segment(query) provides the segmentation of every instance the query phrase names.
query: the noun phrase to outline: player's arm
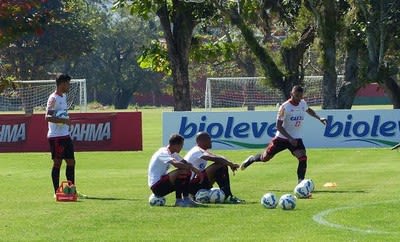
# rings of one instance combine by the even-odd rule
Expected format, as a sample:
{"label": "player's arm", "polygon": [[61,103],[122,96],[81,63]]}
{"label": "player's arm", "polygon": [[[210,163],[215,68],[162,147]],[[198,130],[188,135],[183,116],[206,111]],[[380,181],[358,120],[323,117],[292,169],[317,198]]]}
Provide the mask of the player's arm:
{"label": "player's arm", "polygon": [[309,107],[306,111],[309,115],[319,120],[322,124],[326,125],[327,120],[325,120],[327,119],[319,116],[318,116],[314,110],[310,108]]}
{"label": "player's arm", "polygon": [[47,122],[58,123],[69,125],[70,124],[70,120],[66,118],[61,118],[55,117],[55,111],[53,110],[47,110],[45,118]]}
{"label": "player's arm", "polygon": [[290,143],[294,146],[297,146],[297,140],[292,137],[286,130],[283,126],[283,120],[278,119],[276,125],[278,131],[287,138]]}
{"label": "player's arm", "polygon": [[202,183],[204,178],[203,175],[200,170],[195,167],[190,163],[189,163],[185,160],[181,159],[183,160],[179,161],[174,159],[169,162],[169,163],[178,169],[182,169],[194,172],[200,179],[199,183]]}
{"label": "player's arm", "polygon": [[230,167],[232,171],[235,171],[241,166],[230,161],[224,157],[212,154],[207,151],[208,152],[201,156],[202,159],[210,161],[228,166]]}

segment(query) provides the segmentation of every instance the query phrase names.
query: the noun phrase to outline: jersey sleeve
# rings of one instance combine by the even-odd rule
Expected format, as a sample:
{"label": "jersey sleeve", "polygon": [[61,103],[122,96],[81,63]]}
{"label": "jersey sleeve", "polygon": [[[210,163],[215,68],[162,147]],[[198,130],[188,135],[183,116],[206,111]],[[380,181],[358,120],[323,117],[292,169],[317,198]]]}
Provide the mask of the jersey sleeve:
{"label": "jersey sleeve", "polygon": [[283,121],[285,117],[285,109],[284,105],[281,105],[278,111],[277,116],[277,120],[279,120]]}
{"label": "jersey sleeve", "polygon": [[158,159],[163,163],[168,163],[175,158],[170,154],[162,152],[161,154],[160,152]]}

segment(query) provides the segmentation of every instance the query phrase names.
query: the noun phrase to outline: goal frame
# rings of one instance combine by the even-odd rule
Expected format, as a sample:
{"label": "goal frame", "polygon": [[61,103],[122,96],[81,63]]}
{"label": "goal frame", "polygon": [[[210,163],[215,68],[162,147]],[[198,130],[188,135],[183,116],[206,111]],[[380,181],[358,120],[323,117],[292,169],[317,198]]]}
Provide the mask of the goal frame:
{"label": "goal frame", "polygon": [[[71,79],[70,83],[77,83],[79,87],[79,103],[76,103],[75,106],[79,106],[79,111],[82,112],[86,112],[87,110],[87,96],[86,79]],[[12,82],[16,84],[20,84],[23,89],[23,85],[36,84],[52,84],[56,85],[56,84],[55,80],[18,80]]]}

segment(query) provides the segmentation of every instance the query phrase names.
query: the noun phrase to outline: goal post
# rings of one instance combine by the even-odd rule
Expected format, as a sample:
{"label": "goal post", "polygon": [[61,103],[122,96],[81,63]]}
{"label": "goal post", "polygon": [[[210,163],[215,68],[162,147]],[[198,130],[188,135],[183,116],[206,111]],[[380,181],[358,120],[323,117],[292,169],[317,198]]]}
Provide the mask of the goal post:
{"label": "goal post", "polygon": [[[288,97],[284,97],[282,93],[279,89],[265,86],[265,77],[221,77],[219,78],[207,78],[206,82],[205,99],[205,110],[210,112],[214,108],[233,108],[240,109],[255,110],[255,107],[270,106],[275,106],[280,104],[287,100]],[[322,91],[322,84],[323,76],[304,76],[304,86],[305,90],[304,97],[307,102],[310,106],[321,105],[323,100]],[[344,79],[344,75],[338,75],[337,82],[336,94],[338,94],[339,89]]]}
{"label": "goal post", "polygon": [[[0,95],[0,111],[23,111],[27,114],[31,114],[35,111],[44,111],[46,107],[48,98],[51,93],[55,91],[56,87],[56,83],[55,80],[26,80],[22,81],[14,81],[15,88],[6,88]],[[70,83],[70,89],[67,95],[68,109],[83,112],[87,112],[87,102],[86,79],[72,79]]]}

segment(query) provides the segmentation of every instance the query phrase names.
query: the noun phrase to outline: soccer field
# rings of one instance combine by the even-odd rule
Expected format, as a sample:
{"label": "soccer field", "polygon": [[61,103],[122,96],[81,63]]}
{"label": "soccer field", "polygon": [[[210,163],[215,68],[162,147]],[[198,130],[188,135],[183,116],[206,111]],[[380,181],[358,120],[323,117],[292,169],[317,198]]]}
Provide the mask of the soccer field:
{"label": "soccer field", "polygon": [[[383,149],[308,149],[309,163],[307,177],[312,178],[316,186],[312,199],[298,199],[296,208],[290,212],[279,209],[265,209],[260,203],[261,196],[267,192],[273,192],[279,196],[286,193],[292,193],[297,179],[296,174],[297,162],[287,151],[279,154],[268,163],[256,163],[244,171],[239,171],[230,177],[233,194],[246,200],[246,204],[235,205],[225,204],[212,204],[203,208],[182,208],[174,207],[174,194],[167,196],[167,207],[149,207],[148,202],[150,191],[147,185],[147,165],[152,154],[161,144],[161,109],[156,109],[142,109],[144,150],[140,152],[76,152],[77,163],[76,180],[78,190],[88,195],[89,199],[81,199],[74,203],[54,202],[50,174],[51,162],[49,153],[0,153],[0,206],[0,241],[11,241],[150,241],[398,241],[400,236],[400,189],[400,152]],[[256,150],[238,150],[236,151],[215,151],[238,163]],[[327,188],[322,185],[328,182],[336,182],[337,188]],[[64,163],[61,176],[64,177],[65,165]]]}

